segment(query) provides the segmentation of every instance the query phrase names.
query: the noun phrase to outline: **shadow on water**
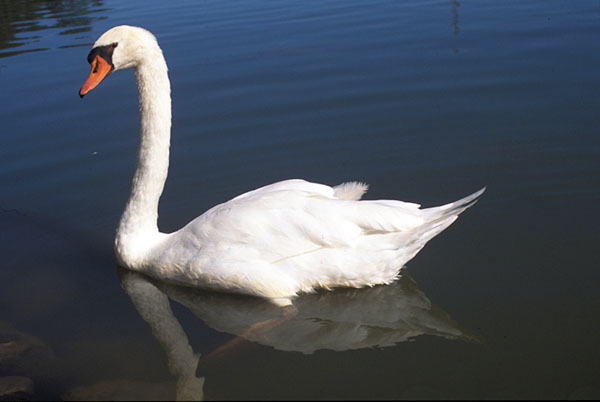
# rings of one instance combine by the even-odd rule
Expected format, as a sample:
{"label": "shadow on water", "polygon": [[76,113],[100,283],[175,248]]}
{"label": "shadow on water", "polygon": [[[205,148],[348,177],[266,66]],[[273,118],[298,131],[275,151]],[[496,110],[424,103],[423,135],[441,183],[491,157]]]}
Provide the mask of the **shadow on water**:
{"label": "shadow on water", "polygon": [[[76,40],[82,38],[75,35],[90,31],[92,22],[107,18],[97,14],[106,10],[103,6],[102,0],[3,0],[0,9],[0,58],[12,56],[23,53],[41,51],[50,49],[46,43],[42,44],[42,34],[37,32],[50,29],[57,30],[58,35],[72,35]],[[54,44],[58,48],[89,45],[85,36],[86,43]]]}
{"label": "shadow on water", "polygon": [[[478,338],[459,326],[445,311],[432,304],[410,276],[406,273],[396,282],[390,285],[359,289],[340,289],[303,295],[295,299],[292,314],[265,300],[252,297],[213,292],[167,284],[124,269],[119,269],[121,284],[133,303],[137,311],[151,328],[152,333],[166,354],[169,372],[176,378],[175,392],[178,400],[203,400],[205,378],[224,364],[242,345],[252,343],[268,346],[280,351],[295,352],[310,355],[319,350],[344,351],[378,347],[389,347],[422,335],[431,335],[453,340],[479,342]],[[208,326],[218,331],[235,335],[234,339],[226,344],[228,354],[211,352],[203,356],[194,352],[186,333],[172,311],[169,299],[183,305]]]}

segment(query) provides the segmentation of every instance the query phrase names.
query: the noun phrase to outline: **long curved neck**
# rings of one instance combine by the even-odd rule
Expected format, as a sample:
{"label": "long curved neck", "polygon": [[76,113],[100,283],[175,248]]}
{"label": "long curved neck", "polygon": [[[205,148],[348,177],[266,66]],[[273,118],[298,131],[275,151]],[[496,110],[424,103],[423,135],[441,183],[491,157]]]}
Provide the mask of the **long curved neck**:
{"label": "long curved neck", "polygon": [[155,51],[150,53],[135,67],[135,75],[139,92],[140,122],[140,140],[138,153],[137,166],[133,179],[131,193],[119,224],[115,246],[120,259],[128,265],[131,258],[128,254],[137,254],[138,250],[134,249],[142,246],[144,242],[159,233],[157,224],[159,199],[164,187],[168,172],[171,120],[171,108],[170,85],[167,70],[167,66],[161,51],[157,45]]}

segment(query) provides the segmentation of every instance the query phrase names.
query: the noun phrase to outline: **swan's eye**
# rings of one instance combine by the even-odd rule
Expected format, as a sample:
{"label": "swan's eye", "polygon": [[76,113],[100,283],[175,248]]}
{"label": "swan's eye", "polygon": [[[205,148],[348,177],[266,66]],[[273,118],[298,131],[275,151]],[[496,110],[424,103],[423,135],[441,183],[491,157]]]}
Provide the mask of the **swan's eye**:
{"label": "swan's eye", "polygon": [[113,49],[117,47],[118,46],[118,42],[114,42],[116,43],[112,43],[111,46]]}

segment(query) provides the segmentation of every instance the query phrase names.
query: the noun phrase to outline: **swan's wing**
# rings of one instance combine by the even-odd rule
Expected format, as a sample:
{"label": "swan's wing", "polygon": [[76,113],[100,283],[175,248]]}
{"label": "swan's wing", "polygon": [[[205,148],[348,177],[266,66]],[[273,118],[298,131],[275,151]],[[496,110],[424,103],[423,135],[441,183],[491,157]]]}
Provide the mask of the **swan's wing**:
{"label": "swan's wing", "polygon": [[311,193],[313,197],[321,196],[327,198],[334,198],[346,200],[359,200],[368,189],[368,185],[361,182],[346,182],[332,188],[322,184],[313,183],[300,179],[290,179],[265,186],[260,188],[240,195],[234,198],[234,200],[263,195],[273,191],[294,190]]}
{"label": "swan's wing", "polygon": [[284,191],[297,191],[305,193],[309,193],[314,197],[335,198],[335,189],[326,185],[314,183],[301,179],[289,179],[264,186],[254,190],[242,194],[232,199],[231,201],[261,197],[270,193]]}
{"label": "swan's wing", "polygon": [[337,199],[333,188],[300,180],[291,180],[273,184],[241,195],[211,209],[168,238],[154,256],[153,261],[170,267],[169,272],[176,276],[179,269],[188,284],[196,280],[213,287],[225,288],[268,297],[283,297],[320,287],[349,286],[358,287],[391,282],[397,277],[399,269],[423,247],[426,242],[453,222],[457,214],[464,209],[461,201],[432,209],[421,210],[417,204],[391,200],[360,201]]}
{"label": "swan's wing", "polygon": [[[365,234],[371,234],[404,231],[419,226],[423,220],[418,204],[390,200],[360,201],[339,199],[335,195],[337,190],[328,186],[307,182],[303,180],[288,180],[260,188],[238,196],[227,202],[217,205],[187,225],[181,230],[197,237],[199,245],[225,247],[229,250],[233,246],[251,246],[261,253],[261,259],[272,262],[300,253],[304,253],[322,247],[334,248],[355,246],[357,241]],[[350,191],[341,193],[346,196],[357,196],[356,187],[350,184]],[[361,187],[359,192],[365,189]]]}

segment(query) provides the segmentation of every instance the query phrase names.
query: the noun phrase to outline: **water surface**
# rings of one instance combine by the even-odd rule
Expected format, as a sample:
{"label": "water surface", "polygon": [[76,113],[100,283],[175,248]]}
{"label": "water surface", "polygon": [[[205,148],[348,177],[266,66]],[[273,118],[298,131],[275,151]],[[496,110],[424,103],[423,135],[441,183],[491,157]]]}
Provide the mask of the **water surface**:
{"label": "water surface", "polygon": [[[2,265],[0,272],[0,376],[19,375],[33,379],[36,399],[171,399],[177,394],[198,399],[565,398],[600,397],[599,315],[600,311],[597,207],[600,200],[600,74],[600,4],[596,1],[287,1],[123,2],[113,1],[8,1],[0,10],[0,139],[0,213]],[[249,341],[211,362],[198,365],[197,354],[205,357],[258,320],[278,314],[252,300],[170,287],[118,269],[111,250],[115,228],[128,195],[138,138],[137,92],[131,70],[115,73],[82,101],[76,94],[90,70],[85,58],[94,41],[107,29],[118,24],[141,25],[156,34],[169,66],[173,98],[173,132],[169,178],[161,201],[159,225],[164,232],[175,230],[206,210],[241,193],[278,180],[300,178],[332,185],[354,179],[371,184],[367,199],[399,199],[431,206],[451,201],[488,185],[484,198],[408,263],[404,279],[387,288],[318,293],[298,300],[300,315],[267,337],[245,333]],[[147,312],[140,293],[156,307],[155,315]]]}

